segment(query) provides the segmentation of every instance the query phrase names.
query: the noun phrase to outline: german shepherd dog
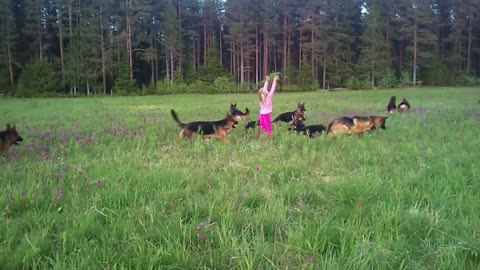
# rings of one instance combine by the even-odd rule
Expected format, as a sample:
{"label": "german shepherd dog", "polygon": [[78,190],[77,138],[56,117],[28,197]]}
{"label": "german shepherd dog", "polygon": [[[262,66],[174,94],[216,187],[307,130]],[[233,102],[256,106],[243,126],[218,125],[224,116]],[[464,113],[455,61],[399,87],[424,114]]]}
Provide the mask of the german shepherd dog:
{"label": "german shepherd dog", "polygon": [[409,103],[406,99],[407,98],[403,98],[403,99],[399,105],[398,106],[398,110],[399,112],[403,112],[409,110],[410,110],[411,107]]}
{"label": "german shepherd dog", "polygon": [[6,130],[2,131],[0,131],[0,155],[1,155],[5,152],[13,145],[17,145],[20,143],[19,142],[23,141],[23,138],[17,133],[16,126],[11,127],[9,123],[6,126]]}
{"label": "german shepherd dog", "polygon": [[311,138],[318,134],[319,135],[325,132],[326,132],[326,127],[320,124],[318,125],[313,125],[305,126],[304,121],[303,113],[299,115],[298,110],[294,115],[292,119],[291,127],[287,130],[293,130],[297,132],[298,133],[304,133],[302,134],[307,135]]}
{"label": "german shepherd dog", "polygon": [[236,108],[237,104],[236,103],[230,105],[230,113],[232,116],[236,121],[243,120],[244,120],[249,117],[250,113],[248,108],[246,108],[245,113],[244,113]]}
{"label": "german shepherd dog", "polygon": [[[275,118],[272,122],[275,123],[279,121],[285,122],[288,123],[293,120],[293,115],[294,115],[296,111],[301,110],[303,114],[304,113],[306,112],[305,103],[306,102],[302,102],[297,104],[297,110],[290,112],[286,112],[281,114]],[[304,120],[305,122],[305,119]]]}
{"label": "german shepherd dog", "polygon": [[174,120],[179,126],[182,129],[180,133],[180,137],[191,139],[195,134],[199,134],[205,138],[217,138],[221,140],[226,143],[227,141],[227,135],[230,131],[234,129],[238,123],[229,112],[224,119],[216,121],[198,121],[187,123],[183,123],[179,120],[177,115],[172,108],[171,113]]}
{"label": "german shepherd dog", "polygon": [[329,124],[327,129],[327,133],[332,135],[343,134],[351,135],[352,134],[362,134],[365,132],[372,130],[375,124],[375,119],[370,117],[360,116],[356,116],[352,118],[348,117],[344,117],[338,118],[334,120]]}
{"label": "german shepherd dog", "polygon": [[396,96],[391,96],[390,100],[387,106],[387,110],[386,112],[391,114],[392,113],[393,113],[396,108]]}

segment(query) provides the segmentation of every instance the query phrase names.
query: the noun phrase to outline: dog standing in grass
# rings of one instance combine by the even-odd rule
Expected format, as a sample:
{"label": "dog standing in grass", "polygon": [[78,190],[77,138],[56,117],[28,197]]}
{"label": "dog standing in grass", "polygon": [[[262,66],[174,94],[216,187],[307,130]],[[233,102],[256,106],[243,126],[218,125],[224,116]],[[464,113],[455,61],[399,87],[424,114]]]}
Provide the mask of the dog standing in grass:
{"label": "dog standing in grass", "polygon": [[396,96],[391,96],[389,103],[388,103],[386,112],[391,114],[395,111],[396,107]]}
{"label": "dog standing in grass", "polygon": [[16,129],[16,126],[11,127],[9,123],[6,126],[6,130],[0,132],[0,155],[1,155],[5,152],[13,145],[18,145],[23,139],[18,133]]}
{"label": "dog standing in grass", "polygon": [[411,107],[409,103],[406,99],[407,98],[403,98],[402,102],[398,105],[398,111],[400,112],[404,112],[410,110]]}
{"label": "dog standing in grass", "polygon": [[236,127],[238,123],[229,112],[224,119],[216,121],[198,121],[187,123],[182,123],[179,119],[177,115],[174,110],[171,110],[171,114],[174,120],[179,126],[181,128],[180,137],[187,138],[191,139],[194,135],[198,134],[205,138],[218,138],[224,142],[228,142],[227,138],[227,134]]}
{"label": "dog standing in grass", "polygon": [[325,132],[326,132],[326,127],[320,124],[316,125],[313,125],[305,126],[304,122],[305,120],[303,113],[299,108],[292,117],[292,121],[291,126],[288,130],[293,130],[297,132],[298,133],[304,133],[302,134],[307,135],[311,138],[315,136],[315,135],[319,135]]}
{"label": "dog standing in grass", "polygon": [[[306,113],[305,102],[303,102],[297,104],[297,108],[295,111],[289,112],[285,112],[276,117],[273,121],[273,122],[277,122],[280,121],[288,123],[291,121],[292,121],[294,114],[299,110],[301,110],[304,115],[305,111]],[[305,121],[305,118],[302,120]]]}
{"label": "dog standing in grass", "polygon": [[348,117],[344,117],[338,118],[334,120],[329,124],[327,129],[327,133],[331,135],[345,134],[348,135],[357,134],[359,135],[365,132],[372,130],[375,124],[375,119],[371,117],[361,116],[356,116],[352,118]]}

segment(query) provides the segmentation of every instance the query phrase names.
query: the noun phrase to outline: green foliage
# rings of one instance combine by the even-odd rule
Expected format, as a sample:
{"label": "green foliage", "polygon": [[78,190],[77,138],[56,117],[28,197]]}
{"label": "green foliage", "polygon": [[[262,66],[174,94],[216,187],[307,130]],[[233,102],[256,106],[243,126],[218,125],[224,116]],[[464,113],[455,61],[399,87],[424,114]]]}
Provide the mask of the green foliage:
{"label": "green foliage", "polygon": [[401,75],[399,80],[400,86],[405,87],[410,86],[412,82],[412,80],[410,72],[405,70],[401,72]]}
{"label": "green foliage", "polygon": [[399,86],[399,81],[395,74],[396,73],[392,70],[388,70],[387,72],[379,82],[379,87],[382,88],[394,88]]}
{"label": "green foliage", "polygon": [[302,91],[307,91],[318,90],[319,88],[318,83],[314,78],[312,73],[312,69],[311,65],[306,57],[307,56],[304,56],[302,62],[301,68],[298,73],[296,77],[296,84],[304,90]]}
{"label": "green foliage", "polygon": [[187,86],[187,84],[182,82],[170,81],[162,80],[164,81],[158,81],[157,84],[158,93],[161,95],[172,94],[178,94],[198,91],[202,88],[197,86],[200,86],[195,84],[199,81],[196,81],[193,85],[192,83],[193,87]]}
{"label": "green foliage", "polygon": [[352,90],[356,90],[360,89],[360,82],[358,78],[353,76],[352,75],[348,81],[347,81],[346,85],[348,89]]}
{"label": "green foliage", "polygon": [[217,93],[229,93],[234,92],[234,91],[237,87],[235,83],[234,83],[226,77],[224,75],[223,77],[219,77],[214,80],[213,85]]}
{"label": "green foliage", "polygon": [[212,46],[207,49],[207,54],[204,65],[200,67],[199,71],[200,79],[210,83],[213,83],[216,78],[225,76],[226,72],[223,67],[220,61],[220,52],[217,46],[217,40],[214,35],[212,38]]}
{"label": "green foliage", "polygon": [[52,64],[48,63],[37,63],[26,66],[19,79],[18,85],[15,94],[16,96],[21,97],[49,96],[52,95],[61,90],[61,79],[59,74],[55,70]]}
{"label": "green foliage", "polygon": [[468,86],[480,86],[480,77],[472,74],[464,73],[460,72],[455,76],[456,78],[456,83],[457,85]]}
{"label": "green foliage", "polygon": [[124,64],[120,66],[119,71],[119,75],[115,81],[115,84],[112,90],[113,94],[114,95],[121,96],[139,94],[139,90],[135,81],[134,80],[130,80],[128,73],[128,65]]}

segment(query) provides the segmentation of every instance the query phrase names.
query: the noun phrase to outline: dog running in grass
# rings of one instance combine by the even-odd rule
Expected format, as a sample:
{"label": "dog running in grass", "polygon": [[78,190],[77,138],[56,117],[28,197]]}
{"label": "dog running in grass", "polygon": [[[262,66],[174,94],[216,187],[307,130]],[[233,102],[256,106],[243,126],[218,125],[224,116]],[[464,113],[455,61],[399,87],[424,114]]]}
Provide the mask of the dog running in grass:
{"label": "dog running in grass", "polygon": [[388,115],[387,117],[383,116],[354,116],[357,118],[362,118],[366,117],[373,118],[374,120],[374,124],[372,128],[371,127],[371,131],[378,129],[376,128],[386,129],[386,119],[388,119]]}
{"label": "dog running in grass", "polygon": [[230,113],[232,116],[236,121],[243,120],[244,120],[249,117],[250,113],[248,108],[246,108],[245,113],[237,109],[237,105],[236,103],[230,105]]}
{"label": "dog running in grass", "polygon": [[352,118],[348,117],[341,117],[334,120],[329,124],[327,129],[327,133],[331,135],[348,134],[346,135],[358,134],[362,134],[365,132],[372,130],[375,124],[375,119],[371,117],[357,116]]}
{"label": "dog running in grass", "polygon": [[386,112],[391,114],[392,113],[395,111],[396,107],[396,96],[391,96],[389,103],[388,103]]}
{"label": "dog running in grass", "polygon": [[398,106],[398,111],[400,112],[404,112],[410,110],[411,107],[409,103],[406,99],[407,98],[403,98],[403,100],[401,102]]}
{"label": "dog running in grass", "polygon": [[9,123],[6,126],[6,130],[2,131],[0,131],[0,155],[1,155],[5,152],[13,145],[18,145],[23,139],[18,133],[16,129],[16,126],[11,127]]}
{"label": "dog running in grass", "polygon": [[301,110],[304,114],[306,112],[305,103],[306,102],[302,102],[297,104],[297,109],[294,111],[290,112],[286,112],[281,114],[275,118],[272,122],[275,123],[279,121],[285,122],[288,123],[293,120],[293,116],[297,110]]}
{"label": "dog running in grass", "polygon": [[298,133],[304,133],[302,134],[307,135],[311,138],[317,135],[319,135],[327,131],[325,126],[320,124],[316,125],[312,125],[306,126],[305,127],[303,114],[302,112],[297,110],[295,114],[294,114],[292,118],[292,122],[290,128],[287,130],[293,130],[297,132]]}
{"label": "dog running in grass", "polygon": [[187,138],[191,139],[194,135],[198,134],[205,138],[218,138],[224,142],[228,142],[227,138],[227,134],[235,128],[238,123],[229,112],[224,119],[215,121],[198,121],[186,123],[182,123],[173,109],[172,108],[171,113],[174,120],[181,128],[180,137]]}

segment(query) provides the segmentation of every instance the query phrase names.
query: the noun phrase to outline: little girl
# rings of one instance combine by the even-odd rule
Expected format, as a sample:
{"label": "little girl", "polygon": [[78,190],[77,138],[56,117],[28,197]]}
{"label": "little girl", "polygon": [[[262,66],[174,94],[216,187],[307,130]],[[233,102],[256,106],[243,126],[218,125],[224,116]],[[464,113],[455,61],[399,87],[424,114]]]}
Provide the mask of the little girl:
{"label": "little girl", "polygon": [[273,107],[273,102],[272,100],[273,96],[279,76],[275,75],[273,83],[271,88],[269,92],[268,89],[269,76],[266,76],[264,87],[259,89],[260,109],[260,114],[259,118],[260,126],[260,133],[266,131],[269,137],[273,136],[272,135],[272,130],[271,115]]}

